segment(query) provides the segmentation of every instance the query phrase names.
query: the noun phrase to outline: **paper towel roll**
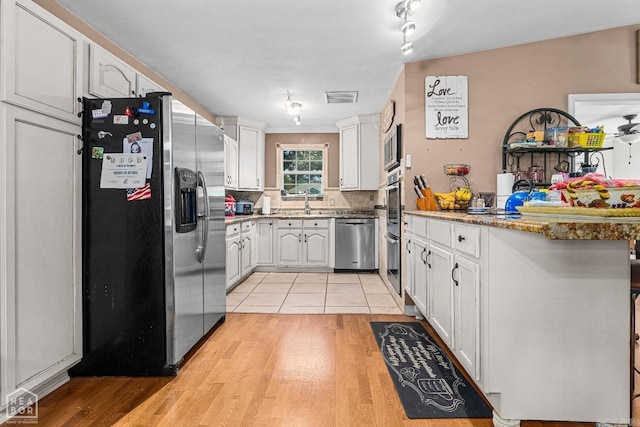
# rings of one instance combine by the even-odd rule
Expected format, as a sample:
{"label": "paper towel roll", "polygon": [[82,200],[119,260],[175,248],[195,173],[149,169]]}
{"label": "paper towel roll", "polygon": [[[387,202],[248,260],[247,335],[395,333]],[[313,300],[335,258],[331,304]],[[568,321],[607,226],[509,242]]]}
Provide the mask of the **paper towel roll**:
{"label": "paper towel roll", "polygon": [[497,189],[496,193],[498,196],[505,195],[511,195],[514,182],[514,173],[501,173],[497,175]]}
{"label": "paper towel roll", "polygon": [[510,196],[508,195],[500,195],[496,197],[496,208],[499,210],[504,210],[505,208],[506,202]]}
{"label": "paper towel roll", "polygon": [[270,197],[268,196],[263,196],[262,209],[262,214],[263,214],[267,215],[271,213],[270,206]]}

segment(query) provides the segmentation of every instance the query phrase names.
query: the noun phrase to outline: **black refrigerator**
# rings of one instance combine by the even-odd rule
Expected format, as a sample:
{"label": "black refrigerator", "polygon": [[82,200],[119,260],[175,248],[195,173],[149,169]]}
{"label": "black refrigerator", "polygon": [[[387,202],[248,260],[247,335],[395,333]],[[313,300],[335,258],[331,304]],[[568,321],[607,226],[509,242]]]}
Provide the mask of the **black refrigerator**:
{"label": "black refrigerator", "polygon": [[175,375],[189,350],[217,324],[224,322],[226,309],[224,195],[224,152],[223,131],[165,93],[154,93],[142,98],[84,99],[83,122],[83,287],[83,360],[70,371],[71,375],[113,376],[142,376]]}

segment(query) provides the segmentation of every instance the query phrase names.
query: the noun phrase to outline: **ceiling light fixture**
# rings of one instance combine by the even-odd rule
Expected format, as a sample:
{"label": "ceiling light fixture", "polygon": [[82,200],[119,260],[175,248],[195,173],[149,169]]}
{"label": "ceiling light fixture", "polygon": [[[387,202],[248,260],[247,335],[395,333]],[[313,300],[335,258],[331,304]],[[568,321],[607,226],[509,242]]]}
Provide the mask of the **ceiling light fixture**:
{"label": "ceiling light fixture", "polygon": [[415,23],[411,21],[407,21],[405,20],[401,27],[401,30],[405,36],[409,36],[415,32]]}
{"label": "ceiling light fixture", "polygon": [[302,104],[297,102],[291,101],[289,91],[287,91],[287,98],[285,104],[285,108],[287,113],[293,115],[297,115],[301,114]]}
{"label": "ceiling light fixture", "polygon": [[414,33],[415,31],[415,23],[408,20],[408,17],[413,14],[420,4],[420,0],[404,0],[396,5],[395,12],[398,18],[402,19],[401,31],[403,35],[403,43],[401,46],[401,51],[405,56],[413,51],[413,43],[406,40],[406,37]]}
{"label": "ceiling light fixture", "polygon": [[411,53],[413,50],[413,43],[411,42],[404,41],[404,42],[401,46],[401,51],[403,55],[407,55]]}
{"label": "ceiling light fixture", "polygon": [[295,124],[298,126],[301,124],[301,120],[300,115],[297,115],[294,119]]}

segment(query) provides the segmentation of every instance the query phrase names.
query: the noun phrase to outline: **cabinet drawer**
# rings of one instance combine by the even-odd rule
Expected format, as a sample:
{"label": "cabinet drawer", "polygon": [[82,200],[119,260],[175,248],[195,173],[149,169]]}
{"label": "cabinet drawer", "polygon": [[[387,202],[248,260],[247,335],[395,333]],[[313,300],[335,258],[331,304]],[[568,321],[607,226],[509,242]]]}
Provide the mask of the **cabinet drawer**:
{"label": "cabinet drawer", "polygon": [[452,224],[436,220],[429,220],[428,233],[430,239],[438,243],[451,247]]}
{"label": "cabinet drawer", "polygon": [[253,228],[254,224],[254,222],[252,221],[245,221],[241,223],[241,229],[243,232],[248,231],[249,231]]}
{"label": "cabinet drawer", "polygon": [[423,238],[427,238],[428,236],[427,229],[428,231],[428,222],[429,222],[427,218],[418,216],[414,216],[412,219],[411,229],[412,233]]}
{"label": "cabinet drawer", "polygon": [[295,220],[291,219],[287,220],[281,220],[278,220],[278,228],[281,229],[302,228],[302,225],[303,221],[301,220]]}
{"label": "cabinet drawer", "polygon": [[480,228],[476,227],[457,224],[454,225],[454,234],[453,238],[454,248],[459,251],[468,254],[477,258],[480,256]]}
{"label": "cabinet drawer", "polygon": [[226,236],[231,236],[237,234],[239,234],[241,229],[241,223],[234,223],[236,224],[231,224],[226,226]]}
{"label": "cabinet drawer", "polygon": [[310,219],[308,220],[303,220],[303,223],[304,229],[328,228],[329,226],[329,219]]}

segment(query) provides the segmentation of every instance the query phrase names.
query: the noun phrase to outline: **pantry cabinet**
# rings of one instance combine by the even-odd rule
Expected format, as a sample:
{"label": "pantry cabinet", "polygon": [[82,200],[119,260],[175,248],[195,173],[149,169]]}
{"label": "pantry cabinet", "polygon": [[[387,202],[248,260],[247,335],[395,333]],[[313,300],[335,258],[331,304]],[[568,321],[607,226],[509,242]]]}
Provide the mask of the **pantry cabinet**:
{"label": "pantry cabinet", "polygon": [[[237,162],[237,189],[248,191],[264,191],[264,174],[265,124],[257,121],[240,117],[219,117],[217,123],[224,131],[224,133],[237,142],[238,149]],[[230,164],[231,170],[234,170],[236,162]]]}
{"label": "pantry cabinet", "polygon": [[379,115],[360,115],[340,120],[335,123],[339,130],[340,138],[339,168],[340,172],[340,191],[359,190],[378,190],[379,180],[379,174],[378,167],[371,167],[379,164]]}
{"label": "pantry cabinet", "polygon": [[80,124],[81,120],[78,114],[83,109],[77,98],[82,96],[83,57],[82,38],[80,34],[52,15],[31,2],[24,0],[1,0],[0,5],[0,37],[2,44],[0,51],[0,96],[3,101],[73,123]]}
{"label": "pantry cabinet", "polygon": [[0,365],[1,403],[5,404],[7,395],[21,388],[43,395],[68,380],[67,370],[79,361],[82,355],[81,292],[81,158],[77,153],[81,143],[76,136],[79,130],[77,125],[0,102],[0,182],[0,323],[2,327],[0,334]]}

